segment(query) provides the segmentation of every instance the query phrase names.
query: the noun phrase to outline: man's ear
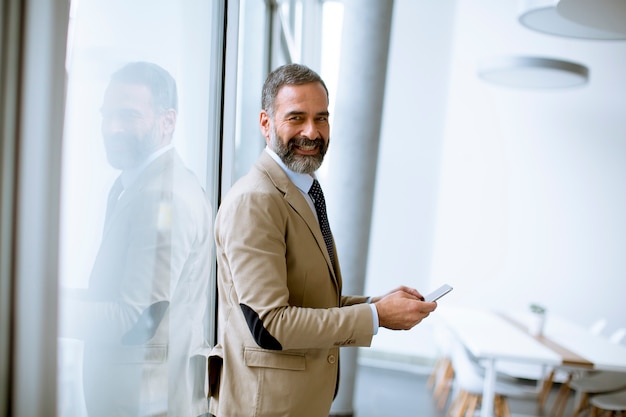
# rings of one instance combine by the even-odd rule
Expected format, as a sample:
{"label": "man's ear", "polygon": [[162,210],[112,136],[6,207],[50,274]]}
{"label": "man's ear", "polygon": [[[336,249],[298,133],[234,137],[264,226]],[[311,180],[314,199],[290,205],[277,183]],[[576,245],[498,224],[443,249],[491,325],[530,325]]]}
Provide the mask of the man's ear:
{"label": "man's ear", "polygon": [[161,116],[161,125],[164,136],[168,137],[172,135],[175,129],[176,122],[177,118],[177,112],[173,109],[167,109]]}
{"label": "man's ear", "polygon": [[259,118],[260,124],[260,129],[262,134],[266,139],[266,143],[269,143],[270,139],[271,123],[270,117],[265,110],[261,110]]}

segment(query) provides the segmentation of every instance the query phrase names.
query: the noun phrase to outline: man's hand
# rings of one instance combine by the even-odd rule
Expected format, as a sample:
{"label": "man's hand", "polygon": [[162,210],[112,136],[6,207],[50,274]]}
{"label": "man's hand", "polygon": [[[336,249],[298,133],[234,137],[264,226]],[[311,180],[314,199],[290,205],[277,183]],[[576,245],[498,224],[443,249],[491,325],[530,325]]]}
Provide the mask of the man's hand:
{"label": "man's hand", "polygon": [[394,330],[409,330],[420,322],[436,309],[437,302],[423,302],[423,297],[416,290],[412,290],[406,287],[400,287],[400,288],[382,297],[373,298],[372,301],[375,305],[378,313],[379,321],[379,326]]}
{"label": "man's hand", "polygon": [[397,288],[390,291],[386,294],[381,296],[372,297],[371,302],[371,303],[375,303],[379,301],[383,298],[394,293],[399,292],[404,292],[419,299],[420,300],[424,300],[424,297],[415,289],[409,287],[403,286],[401,286]]}

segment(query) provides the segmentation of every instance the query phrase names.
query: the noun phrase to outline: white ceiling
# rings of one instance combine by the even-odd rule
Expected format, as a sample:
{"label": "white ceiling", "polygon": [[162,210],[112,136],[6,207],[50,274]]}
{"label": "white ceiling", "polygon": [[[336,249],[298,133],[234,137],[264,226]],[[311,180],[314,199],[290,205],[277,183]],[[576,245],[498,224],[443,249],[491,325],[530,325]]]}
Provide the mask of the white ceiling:
{"label": "white ceiling", "polygon": [[454,71],[460,70],[474,77],[478,61],[485,57],[506,55],[537,56],[569,60],[589,67],[589,83],[583,86],[564,90],[518,90],[500,87],[491,87],[495,93],[509,94],[512,100],[528,100],[528,112],[537,114],[538,120],[544,119],[540,115],[550,115],[552,120],[561,120],[559,131],[567,135],[569,131],[584,132],[591,137],[607,135],[619,140],[626,140],[626,41],[609,41],[585,40],[555,36],[533,31],[518,23],[518,3],[514,0],[458,0],[455,21],[456,39],[454,57]]}

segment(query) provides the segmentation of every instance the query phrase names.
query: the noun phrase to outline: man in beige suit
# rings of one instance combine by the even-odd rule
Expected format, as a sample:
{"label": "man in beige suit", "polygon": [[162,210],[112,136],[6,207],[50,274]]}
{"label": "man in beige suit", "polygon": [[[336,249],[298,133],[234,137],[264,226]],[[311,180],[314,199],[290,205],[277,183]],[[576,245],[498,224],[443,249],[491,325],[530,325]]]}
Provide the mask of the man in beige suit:
{"label": "man in beige suit", "polygon": [[343,296],[341,274],[337,255],[330,235],[326,244],[322,230],[330,231],[325,222],[325,213],[316,214],[315,201],[324,197],[308,195],[314,181],[314,173],[320,166],[329,143],[328,94],[325,84],[317,74],[304,66],[293,64],[280,67],[269,75],[263,87],[263,109],[260,114],[260,126],[268,146],[249,173],[234,185],[222,203],[216,219],[215,234],[218,265],[219,317],[219,342],[212,351],[209,366],[210,412],[219,417],[251,416],[327,417],[337,388],[338,380],[339,350],[341,346],[369,346],[379,326],[395,329],[410,329],[436,308],[436,303],[425,302],[418,291],[403,286],[383,297]]}
{"label": "man in beige suit", "polygon": [[184,164],[172,143],[177,117],[177,91],[175,81],[165,69],[149,62],[132,62],[115,72],[104,95],[101,126],[108,162],[121,173],[111,191],[102,238],[87,288],[82,291],[68,292],[63,300],[70,322],[69,335],[84,340],[84,396],[89,417],[194,417],[208,413],[205,384],[208,347],[205,336],[209,277],[213,244],[211,208],[206,195],[196,177]]}

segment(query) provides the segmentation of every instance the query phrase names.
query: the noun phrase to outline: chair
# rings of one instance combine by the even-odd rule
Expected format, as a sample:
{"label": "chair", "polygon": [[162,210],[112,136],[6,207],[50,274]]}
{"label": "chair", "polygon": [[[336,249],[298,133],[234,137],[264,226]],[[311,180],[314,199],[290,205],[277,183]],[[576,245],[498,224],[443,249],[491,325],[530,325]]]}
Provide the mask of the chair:
{"label": "chair", "polygon": [[[454,371],[454,389],[456,393],[448,411],[448,417],[453,417],[472,416],[481,402],[484,382],[484,368],[479,365],[473,358],[469,352],[461,344],[457,343],[452,347],[451,360]],[[510,417],[510,413],[507,398],[511,397],[526,398],[535,394],[528,390],[527,386],[510,381],[501,380],[497,378],[495,384],[494,411],[496,417]]]}
{"label": "chair", "polygon": [[613,392],[622,389],[626,389],[626,373],[616,372],[601,372],[591,375],[582,377],[578,379],[573,379],[570,383],[570,388],[578,393],[580,398],[575,406],[572,417],[576,417],[584,409],[589,406],[589,397],[593,395]]}
{"label": "chair", "polygon": [[[548,396],[554,382],[561,383],[567,383],[571,378],[571,372],[564,369],[555,368],[547,369],[543,366],[537,365],[504,362],[497,364],[496,369],[499,374],[510,376],[516,378],[521,378],[529,380],[536,380],[538,385],[540,406],[543,406]],[[591,334],[600,335],[607,325],[607,320],[602,317],[591,324],[588,329]]]}
{"label": "chair", "polygon": [[530,381],[535,381],[535,389],[537,393],[540,404],[542,406],[549,393],[552,383],[557,382],[564,382],[562,372],[557,373],[555,369],[551,369],[546,366],[515,362],[501,361],[496,364],[496,372],[500,378],[519,379]]}
{"label": "chair", "polygon": [[433,389],[433,398],[440,410],[444,408],[448,400],[454,377],[454,369],[451,361],[448,356],[441,356],[437,361],[429,378],[428,383],[428,387]]}
{"label": "chair", "polygon": [[[585,374],[572,377],[567,383],[563,384],[553,405],[552,413],[560,417],[563,413],[569,394],[572,390],[577,393],[578,399],[575,404],[572,417],[577,417],[580,412],[589,406],[589,397],[593,395],[608,393],[626,388],[626,373],[622,372],[596,371],[592,371]],[[619,343],[626,332],[624,329],[617,329],[608,339],[613,343]]]}
{"label": "chair", "polygon": [[454,378],[454,370],[450,356],[452,343],[454,343],[454,336],[447,330],[443,327],[435,327],[434,336],[439,352],[439,356],[428,379],[427,386],[433,389],[433,398],[440,410],[444,408],[448,401]]}
{"label": "chair", "polygon": [[621,343],[624,339],[626,335],[626,328],[619,328],[613,332],[609,338],[609,340],[613,343],[617,344]]}
{"label": "chair", "polygon": [[617,392],[595,396],[590,399],[591,411],[591,417],[598,417],[606,412],[610,415],[626,415],[626,390],[622,390]]}
{"label": "chair", "polygon": [[[541,407],[543,407],[548,397],[554,382],[557,382],[562,384],[554,404],[553,405],[553,412],[558,411],[557,404],[561,402],[564,395],[566,399],[569,388],[569,383],[574,377],[576,373],[580,373],[581,371],[568,370],[567,368],[553,368],[547,377],[543,380],[540,394],[539,395],[539,403]],[[608,321],[604,318],[599,318],[590,325],[588,329],[591,335],[600,335],[606,327]]]}
{"label": "chair", "polygon": [[604,318],[600,318],[590,325],[589,330],[592,334],[596,335],[600,335],[605,328],[607,324],[607,320]]}

